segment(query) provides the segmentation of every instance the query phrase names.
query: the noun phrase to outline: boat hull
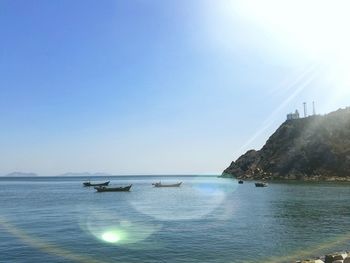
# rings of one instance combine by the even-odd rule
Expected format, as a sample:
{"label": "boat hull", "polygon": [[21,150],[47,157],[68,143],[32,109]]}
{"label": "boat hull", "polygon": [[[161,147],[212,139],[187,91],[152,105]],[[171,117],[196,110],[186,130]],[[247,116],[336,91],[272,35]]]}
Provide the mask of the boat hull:
{"label": "boat hull", "polygon": [[131,185],[124,187],[107,187],[103,186],[95,187],[95,190],[98,192],[126,192],[130,191],[131,187],[133,186]]}
{"label": "boat hull", "polygon": [[255,183],[255,186],[258,187],[266,187],[269,185],[266,183]]}
{"label": "boat hull", "polygon": [[85,182],[84,181],[83,186],[86,187],[90,187],[95,186],[93,187],[100,186],[108,186],[110,182],[111,181],[106,181],[108,182],[93,184],[95,183]]}
{"label": "boat hull", "polygon": [[180,187],[182,183],[181,181],[180,183],[172,184],[167,184],[155,183],[153,184],[155,188],[156,187]]}

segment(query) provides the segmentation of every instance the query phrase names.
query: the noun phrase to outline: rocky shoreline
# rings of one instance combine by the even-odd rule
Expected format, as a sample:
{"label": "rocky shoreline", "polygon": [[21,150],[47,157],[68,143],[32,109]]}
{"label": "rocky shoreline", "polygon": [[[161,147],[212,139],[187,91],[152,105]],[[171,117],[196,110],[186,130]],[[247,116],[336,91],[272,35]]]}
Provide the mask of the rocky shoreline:
{"label": "rocky shoreline", "polygon": [[240,180],[251,181],[261,180],[264,181],[295,181],[316,182],[350,182],[350,177],[345,177],[333,176],[329,177],[325,176],[309,176],[301,177],[297,178],[296,176],[290,175],[286,177],[282,177],[262,176],[246,175],[238,176],[234,176],[231,174],[226,174],[224,173],[218,177],[223,178],[235,178]]}
{"label": "rocky shoreline", "polygon": [[315,259],[299,260],[294,263],[350,263],[350,252],[335,252],[337,253],[329,254],[328,254],[322,257]]}

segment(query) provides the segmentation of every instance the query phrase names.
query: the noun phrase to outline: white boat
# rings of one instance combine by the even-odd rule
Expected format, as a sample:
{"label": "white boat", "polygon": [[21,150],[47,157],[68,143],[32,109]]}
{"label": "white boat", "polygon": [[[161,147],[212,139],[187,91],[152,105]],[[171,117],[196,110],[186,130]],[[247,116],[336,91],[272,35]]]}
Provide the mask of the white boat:
{"label": "white boat", "polygon": [[163,184],[160,182],[156,182],[158,183],[153,183],[151,184],[155,187],[180,187],[182,183],[182,182],[177,183],[173,184]]}

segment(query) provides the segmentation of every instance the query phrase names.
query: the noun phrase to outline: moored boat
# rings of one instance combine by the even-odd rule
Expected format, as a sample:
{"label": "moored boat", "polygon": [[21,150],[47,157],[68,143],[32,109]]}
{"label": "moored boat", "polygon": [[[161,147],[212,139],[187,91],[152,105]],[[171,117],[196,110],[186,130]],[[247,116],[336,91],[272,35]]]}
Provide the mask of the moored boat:
{"label": "moored boat", "polygon": [[130,191],[131,186],[132,188],[132,183],[131,185],[123,187],[110,187],[102,186],[94,187],[97,192],[115,192]]}
{"label": "moored boat", "polygon": [[96,186],[107,186],[109,185],[110,181],[109,181],[102,183],[91,183],[89,180],[88,182],[84,182],[83,184],[85,187]]}
{"label": "moored boat", "polygon": [[238,183],[239,184],[243,184],[245,182],[243,180],[239,180]]}
{"label": "moored boat", "polygon": [[265,182],[256,182],[255,185],[257,187],[266,187],[269,185]]}
{"label": "moored boat", "polygon": [[173,184],[163,184],[160,182],[155,183],[151,184],[155,187],[180,187],[182,183],[182,182],[177,183]]}

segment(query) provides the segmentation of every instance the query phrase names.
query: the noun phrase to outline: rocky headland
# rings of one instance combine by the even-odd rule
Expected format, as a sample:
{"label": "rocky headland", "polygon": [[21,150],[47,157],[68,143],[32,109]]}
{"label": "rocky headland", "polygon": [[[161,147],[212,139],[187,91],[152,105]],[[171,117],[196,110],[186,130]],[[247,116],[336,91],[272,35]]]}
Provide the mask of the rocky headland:
{"label": "rocky headland", "polygon": [[323,116],[317,115],[305,118],[289,120],[285,121],[267,141],[265,145],[259,151],[251,150],[246,153],[231,163],[229,167],[224,170],[221,177],[234,177],[240,179],[264,180],[281,179],[304,180],[350,181],[350,107],[341,109]]}

